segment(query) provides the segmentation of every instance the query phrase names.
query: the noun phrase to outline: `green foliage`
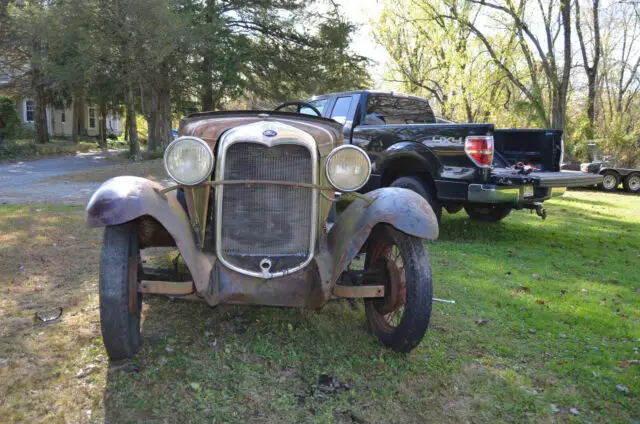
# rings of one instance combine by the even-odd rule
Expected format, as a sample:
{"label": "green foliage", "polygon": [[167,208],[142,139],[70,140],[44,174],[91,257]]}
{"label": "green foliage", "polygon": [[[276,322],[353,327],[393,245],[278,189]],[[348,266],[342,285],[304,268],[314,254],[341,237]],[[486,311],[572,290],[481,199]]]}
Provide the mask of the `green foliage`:
{"label": "green foliage", "polygon": [[94,143],[81,142],[79,143],[72,143],[67,140],[59,139],[54,139],[49,143],[43,144],[35,142],[33,138],[27,139],[10,140],[0,143],[0,161],[22,160],[55,155],[61,155],[74,154],[78,152],[87,152],[91,150],[95,150],[98,146]]}
{"label": "green foliage", "polygon": [[[461,2],[457,11],[460,19],[452,20],[441,17],[449,13],[447,8],[451,6],[445,1],[416,2],[412,0],[396,1],[385,1],[384,9],[375,27],[375,37],[391,56],[392,62],[387,71],[388,78],[401,83],[403,91],[431,98],[440,115],[447,119],[460,122],[491,122],[503,126],[538,126],[540,121],[534,108],[530,108],[530,102],[525,102],[517,91],[471,31],[466,22],[475,23],[479,9],[470,2]],[[512,60],[517,60],[519,55],[514,48],[514,39],[497,32],[491,40],[497,51],[511,51]],[[519,102],[523,107],[514,116],[513,112]]]}
{"label": "green foliage", "polygon": [[0,97],[0,143],[4,140],[16,137],[21,129],[21,124],[17,112],[15,103],[11,99],[4,97]]}

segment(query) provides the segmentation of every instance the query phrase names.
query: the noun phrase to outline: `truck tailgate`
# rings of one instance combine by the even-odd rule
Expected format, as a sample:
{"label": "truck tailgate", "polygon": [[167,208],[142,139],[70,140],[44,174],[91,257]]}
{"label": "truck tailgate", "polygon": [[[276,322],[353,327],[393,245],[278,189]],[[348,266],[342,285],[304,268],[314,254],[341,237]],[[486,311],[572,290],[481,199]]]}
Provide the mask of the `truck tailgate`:
{"label": "truck tailgate", "polygon": [[602,176],[594,174],[585,173],[580,171],[561,171],[557,172],[535,171],[527,175],[518,173],[518,171],[510,169],[494,169],[491,174],[491,178],[496,184],[515,185],[532,185],[536,187],[545,187],[549,188],[558,187],[580,187],[598,184],[602,182]]}

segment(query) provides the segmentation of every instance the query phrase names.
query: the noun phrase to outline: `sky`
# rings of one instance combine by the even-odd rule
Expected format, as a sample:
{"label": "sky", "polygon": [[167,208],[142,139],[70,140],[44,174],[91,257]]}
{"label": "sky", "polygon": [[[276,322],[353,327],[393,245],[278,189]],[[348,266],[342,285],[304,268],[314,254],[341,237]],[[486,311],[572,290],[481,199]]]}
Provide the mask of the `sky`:
{"label": "sky", "polygon": [[354,52],[369,58],[374,61],[369,70],[370,70],[373,81],[373,88],[380,89],[384,87],[384,74],[385,64],[388,60],[388,56],[383,48],[376,43],[371,34],[372,28],[370,21],[377,19],[382,10],[382,2],[375,0],[337,0],[346,16],[354,23],[360,26],[353,38],[351,46]]}

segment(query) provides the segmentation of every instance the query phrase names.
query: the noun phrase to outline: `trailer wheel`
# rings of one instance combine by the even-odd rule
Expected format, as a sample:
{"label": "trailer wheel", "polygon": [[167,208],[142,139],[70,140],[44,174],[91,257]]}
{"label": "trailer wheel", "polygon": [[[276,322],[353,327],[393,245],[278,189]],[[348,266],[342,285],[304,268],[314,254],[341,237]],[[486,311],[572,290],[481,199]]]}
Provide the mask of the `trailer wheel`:
{"label": "trailer wheel", "polygon": [[640,191],[640,173],[632,173],[624,179],[623,184],[624,190],[630,193],[639,193]]}
{"label": "trailer wheel", "polygon": [[492,222],[498,222],[500,221],[509,215],[512,209],[510,206],[502,205],[486,205],[472,204],[470,205],[465,205],[464,209],[470,218],[475,221]]}
{"label": "trailer wheel", "polygon": [[603,176],[603,181],[601,185],[601,189],[606,192],[611,192],[616,190],[620,182],[619,176],[616,172],[612,171],[606,171],[602,174]]}
{"label": "trailer wheel", "polygon": [[426,183],[420,178],[413,176],[406,176],[396,179],[390,186],[392,187],[405,188],[413,191],[419,194],[426,199],[437,217],[438,224],[440,222],[442,213],[442,207],[440,202],[434,189]]}

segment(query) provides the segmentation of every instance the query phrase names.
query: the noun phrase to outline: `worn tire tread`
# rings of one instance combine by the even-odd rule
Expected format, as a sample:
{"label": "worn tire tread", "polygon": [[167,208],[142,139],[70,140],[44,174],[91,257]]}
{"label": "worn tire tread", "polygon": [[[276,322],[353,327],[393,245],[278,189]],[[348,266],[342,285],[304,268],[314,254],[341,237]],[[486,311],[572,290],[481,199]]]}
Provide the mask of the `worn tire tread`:
{"label": "worn tire tread", "polygon": [[400,324],[391,334],[377,329],[369,315],[376,313],[373,301],[365,301],[365,309],[368,319],[369,328],[376,337],[386,346],[397,352],[407,353],[414,349],[422,340],[428,328],[432,309],[432,278],[431,267],[428,253],[422,239],[405,234],[386,224],[381,224],[381,228],[375,230],[390,232],[396,244],[400,247],[405,271],[407,289],[405,309]]}
{"label": "worn tire tread", "polygon": [[129,358],[137,353],[140,343],[140,307],[137,315],[129,315],[129,290],[128,286],[129,260],[130,250],[137,247],[137,237],[135,223],[127,223],[119,225],[105,227],[101,258],[99,278],[100,309],[101,327],[104,344],[110,359],[115,360]]}

